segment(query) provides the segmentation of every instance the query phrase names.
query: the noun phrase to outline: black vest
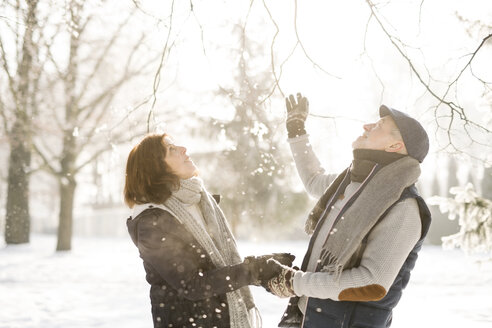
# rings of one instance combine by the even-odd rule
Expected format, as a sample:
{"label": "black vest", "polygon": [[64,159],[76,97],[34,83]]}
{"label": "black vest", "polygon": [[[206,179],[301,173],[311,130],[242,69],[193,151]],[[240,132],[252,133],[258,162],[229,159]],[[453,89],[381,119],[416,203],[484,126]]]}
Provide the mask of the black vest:
{"label": "black vest", "polygon": [[[431,214],[424,200],[418,193],[417,188],[413,185],[404,190],[398,201],[388,208],[379,220],[383,219],[393,206],[407,198],[415,198],[418,204],[422,228],[421,236],[402,266],[396,278],[385,297],[378,301],[362,302],[340,301],[334,301],[330,299],[321,299],[309,297],[304,318],[298,307],[298,297],[291,298],[288,306],[280,322],[278,327],[307,328],[345,328],[356,327],[375,328],[390,327],[392,319],[392,310],[400,300],[402,293],[410,278],[410,272],[414,267],[420,250],[431,223]],[[340,194],[350,182],[350,174],[346,169],[328,189],[321,198],[323,207],[327,209],[318,223],[309,244],[301,269],[306,270],[314,243],[323,221],[326,217],[329,210]]]}

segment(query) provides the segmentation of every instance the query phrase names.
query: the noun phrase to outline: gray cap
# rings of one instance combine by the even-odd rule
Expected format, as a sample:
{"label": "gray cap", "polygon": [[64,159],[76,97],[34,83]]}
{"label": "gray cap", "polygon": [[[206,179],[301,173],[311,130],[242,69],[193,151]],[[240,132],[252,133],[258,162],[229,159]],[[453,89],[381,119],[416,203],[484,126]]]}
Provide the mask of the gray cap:
{"label": "gray cap", "polygon": [[398,128],[401,134],[408,153],[412,157],[416,159],[420,162],[422,162],[427,154],[429,149],[429,139],[427,133],[418,121],[406,114],[397,110],[388,107],[384,105],[380,105],[379,112],[380,117],[386,116],[388,115],[392,117]]}

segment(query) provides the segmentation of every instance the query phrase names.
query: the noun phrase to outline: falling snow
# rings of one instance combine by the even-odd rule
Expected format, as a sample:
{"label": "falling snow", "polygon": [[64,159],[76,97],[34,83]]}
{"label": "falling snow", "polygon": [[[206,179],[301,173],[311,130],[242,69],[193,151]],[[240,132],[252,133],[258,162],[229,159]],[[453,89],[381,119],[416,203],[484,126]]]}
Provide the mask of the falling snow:
{"label": "falling snow", "polygon": [[[1,269],[0,274],[0,328],[76,328],[99,327],[147,328],[152,326],[147,284],[144,278],[145,274],[136,249],[128,238],[74,238],[74,251],[58,255],[53,250],[55,236],[33,235],[31,245],[0,246]],[[487,262],[479,264],[466,257],[460,250],[446,251],[436,246],[424,246],[411,281],[395,313],[393,327],[400,328],[427,327],[466,328],[489,328],[492,323],[492,304],[489,299],[492,292],[492,263]],[[275,327],[287,304],[287,300],[274,297],[258,287],[251,287],[256,303],[261,313],[264,328]],[[257,255],[270,252],[289,251],[297,256],[295,264],[299,266],[308,241],[297,241],[269,243],[258,243],[239,241],[239,248],[242,253]]]}

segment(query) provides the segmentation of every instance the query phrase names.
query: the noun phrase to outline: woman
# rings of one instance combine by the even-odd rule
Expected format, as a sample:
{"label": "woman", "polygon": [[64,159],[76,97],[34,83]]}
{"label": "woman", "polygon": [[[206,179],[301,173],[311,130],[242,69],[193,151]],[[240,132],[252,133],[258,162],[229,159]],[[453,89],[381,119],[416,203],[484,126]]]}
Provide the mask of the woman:
{"label": "woman", "polygon": [[150,294],[154,327],[218,327],[247,328],[259,325],[256,309],[248,285],[257,285],[277,275],[279,267],[266,260],[272,257],[285,264],[291,265],[294,257],[289,254],[275,254],[258,257],[248,257],[242,262],[237,250],[237,246],[222,212],[197,176],[197,168],[186,153],[186,148],[175,145],[170,137],[165,134],[147,135],[130,153],[127,162],[124,196],[126,204],[133,209],[133,214],[127,221],[127,227],[133,241],[138,248],[146,273],[146,279],[151,286]]}

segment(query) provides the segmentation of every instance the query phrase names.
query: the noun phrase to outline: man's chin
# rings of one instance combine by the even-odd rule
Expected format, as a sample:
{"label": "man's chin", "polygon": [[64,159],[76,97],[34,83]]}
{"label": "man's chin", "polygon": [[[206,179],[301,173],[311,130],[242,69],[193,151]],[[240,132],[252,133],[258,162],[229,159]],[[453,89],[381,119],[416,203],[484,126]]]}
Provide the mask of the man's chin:
{"label": "man's chin", "polygon": [[364,148],[362,144],[361,146],[361,144],[357,142],[357,140],[353,142],[352,145],[352,149],[354,150],[358,149],[362,149]]}
{"label": "man's chin", "polygon": [[352,143],[352,148],[353,150],[358,149],[363,149],[368,147],[365,147],[365,138],[361,135],[362,136],[358,136]]}

